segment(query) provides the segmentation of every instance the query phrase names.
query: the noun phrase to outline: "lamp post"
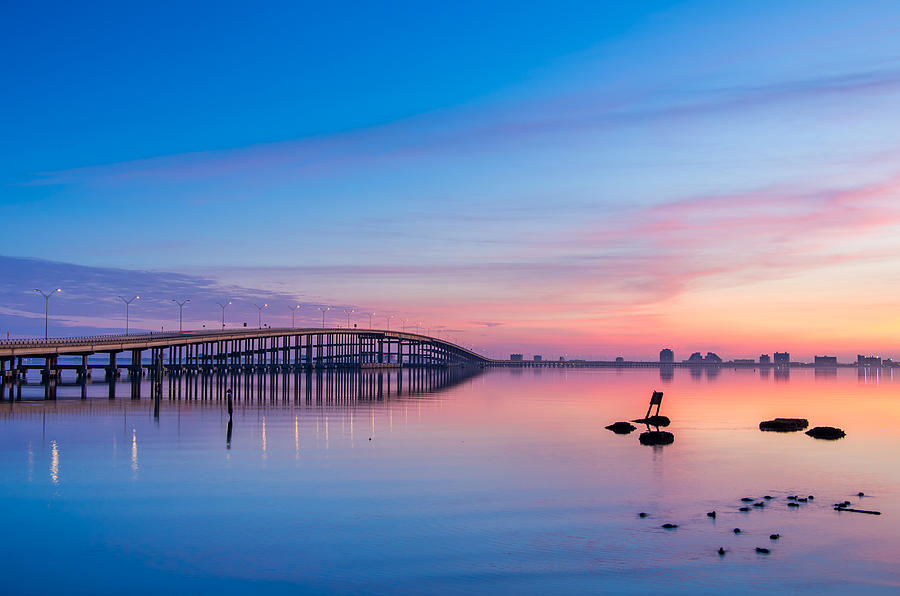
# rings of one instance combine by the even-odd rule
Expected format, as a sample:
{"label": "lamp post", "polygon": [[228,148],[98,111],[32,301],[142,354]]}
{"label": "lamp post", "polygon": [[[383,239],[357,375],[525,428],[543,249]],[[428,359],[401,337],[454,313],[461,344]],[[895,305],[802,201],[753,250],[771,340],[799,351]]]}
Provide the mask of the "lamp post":
{"label": "lamp post", "polygon": [[295,314],[300,308],[301,310],[301,305],[297,304],[294,308],[291,308],[291,312],[292,322],[291,327],[294,328],[295,326]]}
{"label": "lamp post", "polygon": [[405,332],[407,319],[405,318],[400,318],[401,326],[400,330],[401,332]]}
{"label": "lamp post", "polygon": [[389,315],[386,317],[387,321],[387,331],[390,331],[390,322],[393,317],[394,319],[394,315]]}
{"label": "lamp post", "polygon": [[368,313],[367,313],[369,317],[369,329],[372,329],[372,322],[373,318],[376,313],[374,312],[370,312]]}
{"label": "lamp post", "polygon": [[49,292],[50,293],[45,293],[39,289],[34,289],[34,291],[39,293],[45,300],[45,329],[44,340],[48,339],[48,307],[49,297],[56,293],[61,292],[60,288],[55,289]]}
{"label": "lamp post", "polygon": [[224,303],[215,303],[221,308],[222,312],[222,328],[224,331],[225,325],[225,308],[233,303],[231,301],[227,301],[223,304]]}
{"label": "lamp post", "polygon": [[350,326],[350,317],[355,311],[355,309],[344,309],[344,311],[347,315],[347,327],[349,330]]}
{"label": "lamp post", "polygon": [[330,311],[330,307],[323,307],[319,306],[318,309],[322,314],[322,327],[324,330],[325,326],[325,314],[329,309]]}
{"label": "lamp post", "polygon": [[122,300],[125,304],[125,320],[126,324],[125,329],[125,335],[127,336],[129,332],[129,308],[131,303],[140,298],[140,296],[135,296],[132,298],[127,300],[121,296],[117,297]]}
{"label": "lamp post", "polygon": [[262,329],[261,328],[261,310],[267,307],[269,305],[265,304],[261,306],[254,304],[254,305],[258,310],[258,328]]}
{"label": "lamp post", "polygon": [[419,329],[421,324],[422,323],[417,321],[415,324],[416,329],[416,333],[419,334]]}
{"label": "lamp post", "polygon": [[182,320],[183,308],[186,303],[191,301],[187,299],[180,301],[173,299],[172,298],[172,302],[176,303],[179,307],[179,333],[183,332],[182,331]]}

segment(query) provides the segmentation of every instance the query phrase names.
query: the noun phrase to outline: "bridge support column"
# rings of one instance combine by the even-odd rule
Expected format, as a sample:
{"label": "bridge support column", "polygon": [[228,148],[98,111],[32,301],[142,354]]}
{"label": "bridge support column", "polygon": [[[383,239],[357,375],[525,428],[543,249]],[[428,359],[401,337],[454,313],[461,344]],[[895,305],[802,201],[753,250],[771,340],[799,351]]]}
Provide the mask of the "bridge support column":
{"label": "bridge support column", "polygon": [[118,377],[120,373],[119,369],[117,365],[117,352],[109,352],[109,363],[105,370],[107,379],[113,379]]}
{"label": "bridge support column", "polygon": [[49,355],[45,357],[45,364],[43,369],[41,370],[42,382],[47,382],[58,377],[59,371],[57,367],[57,361],[58,357],[55,355]]}

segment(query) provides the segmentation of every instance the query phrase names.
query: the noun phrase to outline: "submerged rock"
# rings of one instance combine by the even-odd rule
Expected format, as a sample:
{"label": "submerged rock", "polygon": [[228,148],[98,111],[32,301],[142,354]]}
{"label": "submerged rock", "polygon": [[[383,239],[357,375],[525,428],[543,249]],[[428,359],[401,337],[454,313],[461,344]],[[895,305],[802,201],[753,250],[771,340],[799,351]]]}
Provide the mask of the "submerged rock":
{"label": "submerged rock", "polygon": [[670,523],[666,523],[661,526],[661,527],[665,529],[674,529],[678,527],[678,525],[676,524]]}
{"label": "submerged rock", "polygon": [[816,427],[804,433],[816,439],[836,440],[845,437],[845,432],[839,428],[823,426],[824,427]]}
{"label": "submerged rock", "polygon": [[743,502],[747,502],[747,503],[755,501],[754,500],[754,498],[748,497],[744,497],[740,499]]}
{"label": "submerged rock", "polygon": [[740,507],[739,510],[741,512],[747,512],[751,511],[750,507]]}
{"label": "submerged rock", "polygon": [[640,434],[639,439],[640,443],[644,445],[667,445],[674,442],[674,436],[672,433],[665,431],[649,431]]}
{"label": "submerged rock", "polygon": [[770,550],[766,548],[756,547],[756,552],[760,554],[769,554],[770,552]]}
{"label": "submerged rock", "polygon": [[670,420],[668,417],[660,415],[656,415],[645,418],[632,420],[632,422],[651,425],[654,426],[666,426],[670,425]]}
{"label": "submerged rock", "polygon": [[773,420],[763,421],[758,424],[761,431],[787,432],[794,432],[802,430],[808,427],[808,420],[796,418],[776,418]]}
{"label": "submerged rock", "polygon": [[637,428],[629,422],[621,421],[612,424],[605,427],[608,430],[612,431],[617,434],[628,434],[634,431]]}
{"label": "submerged rock", "polygon": [[769,540],[777,540],[781,538],[780,534],[776,534],[778,533],[774,534],[771,534],[769,538],[771,539]]}

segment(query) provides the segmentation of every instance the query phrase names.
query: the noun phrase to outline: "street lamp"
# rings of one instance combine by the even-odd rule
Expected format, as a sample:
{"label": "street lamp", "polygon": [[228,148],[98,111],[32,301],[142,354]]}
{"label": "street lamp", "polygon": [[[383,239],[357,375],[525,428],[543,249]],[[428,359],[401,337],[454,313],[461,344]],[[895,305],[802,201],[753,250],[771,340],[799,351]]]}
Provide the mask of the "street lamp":
{"label": "street lamp", "polygon": [[186,299],[183,301],[179,301],[172,298],[172,302],[176,303],[179,307],[179,333],[182,332],[182,320],[183,308],[186,303],[191,301],[190,299]]}
{"label": "street lamp", "polygon": [[420,326],[422,323],[417,321],[415,324],[416,329],[416,333],[419,334],[419,330]]}
{"label": "street lamp", "polygon": [[294,308],[291,308],[292,325],[291,326],[293,329],[295,326],[295,314],[300,308],[301,310],[301,305],[297,304]]}
{"label": "street lamp", "polygon": [[322,312],[322,327],[324,330],[325,326],[325,314],[329,309],[330,311],[330,307],[320,307],[322,306],[318,307],[318,310]]}
{"label": "street lamp", "polygon": [[344,311],[347,315],[347,327],[349,330],[350,326],[350,317],[355,311],[355,309],[344,309]]}
{"label": "street lamp", "polygon": [[369,329],[372,329],[372,320],[374,316],[377,313],[373,312],[369,312],[371,313],[367,313],[369,317]]}
{"label": "street lamp", "polygon": [[48,307],[49,297],[56,293],[61,292],[61,288],[58,288],[49,292],[50,293],[45,293],[39,289],[34,289],[34,291],[42,295],[45,300],[45,331],[44,340],[48,339]]}
{"label": "street lamp", "polygon": [[230,301],[228,301],[223,304],[224,303],[215,303],[221,308],[222,312],[222,328],[224,331],[225,325],[225,308],[233,303]]}
{"label": "street lamp", "polygon": [[258,327],[261,328],[261,311],[262,309],[267,307],[269,305],[265,304],[261,306],[254,304],[254,305],[258,310]]}
{"label": "street lamp", "polygon": [[127,336],[129,332],[129,307],[131,303],[140,298],[140,296],[135,296],[128,300],[121,296],[117,297],[122,300],[125,304],[125,320],[126,324],[125,331],[125,335]]}
{"label": "street lamp", "polygon": [[405,318],[400,318],[401,326],[400,330],[401,332],[405,332],[407,319]]}
{"label": "street lamp", "polygon": [[386,317],[387,321],[387,331],[390,331],[390,322],[393,317],[394,319],[394,315],[389,315]]}

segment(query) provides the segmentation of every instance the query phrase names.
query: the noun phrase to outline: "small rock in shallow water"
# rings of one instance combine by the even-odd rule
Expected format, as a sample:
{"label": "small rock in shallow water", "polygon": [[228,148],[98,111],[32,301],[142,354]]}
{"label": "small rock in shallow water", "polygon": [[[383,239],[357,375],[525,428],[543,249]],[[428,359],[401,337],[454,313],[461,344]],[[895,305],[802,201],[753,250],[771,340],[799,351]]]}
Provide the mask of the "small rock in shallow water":
{"label": "small rock in shallow water", "polygon": [[734,534],[739,534],[741,533],[741,529],[739,528],[734,528],[733,531]]}
{"label": "small rock in shallow water", "polygon": [[761,431],[787,432],[794,432],[802,430],[808,427],[808,421],[805,419],[791,418],[776,418],[773,420],[763,421],[758,424]]}
{"label": "small rock in shallow water", "polygon": [[605,428],[617,434],[628,434],[634,431],[636,427],[628,422],[620,421],[607,426]]}
{"label": "small rock in shallow water", "polygon": [[715,511],[712,511],[707,513],[707,516],[711,518],[715,519],[717,515]]}
{"label": "small rock in shallow water", "polygon": [[738,509],[740,510],[738,511],[745,512],[749,512],[751,509],[748,507],[742,507]]}
{"label": "small rock in shallow water", "polygon": [[858,492],[858,497],[864,497],[865,495],[865,493],[863,492]]}
{"label": "small rock in shallow water", "polygon": [[667,445],[674,442],[674,436],[672,433],[665,431],[649,431],[640,434],[639,439],[640,443],[644,445]]}
{"label": "small rock in shallow water", "polygon": [[824,427],[816,427],[806,432],[807,435],[817,439],[836,440],[845,437],[845,432],[839,428],[823,426]]}
{"label": "small rock in shallow water", "polygon": [[780,534],[771,534],[769,538],[772,540],[777,540],[781,538]]}
{"label": "small rock in shallow water", "polygon": [[749,497],[745,497],[740,499],[743,502],[751,502],[755,499]]}
{"label": "small rock in shallow water", "polygon": [[787,497],[788,500],[796,500],[798,497],[796,495],[792,495]]}
{"label": "small rock in shallow water", "polygon": [[804,497],[800,497],[796,500],[799,502],[807,502],[808,500],[808,499]]}
{"label": "small rock in shallow water", "polygon": [[648,514],[645,512],[640,512],[639,515],[640,518],[644,518],[647,517]]}
{"label": "small rock in shallow water", "polygon": [[810,495],[806,498],[809,500],[814,500],[814,496],[812,495]]}
{"label": "small rock in shallow water", "polygon": [[678,527],[678,525],[676,524],[670,523],[666,523],[661,526],[661,527],[665,529],[674,529]]}
{"label": "small rock in shallow water", "polygon": [[721,556],[725,555],[726,553],[725,549],[722,547],[721,546],[718,550],[718,554]]}
{"label": "small rock in shallow water", "polygon": [[769,495],[767,495],[763,497],[765,500],[769,500],[773,499],[773,497]]}
{"label": "small rock in shallow water", "polygon": [[765,503],[763,502],[757,502],[752,506],[760,508],[765,507]]}
{"label": "small rock in shallow water", "polygon": [[792,507],[797,508],[801,506],[798,503],[794,502],[790,502],[786,505],[788,505],[788,507]]}
{"label": "small rock in shallow water", "polygon": [[769,554],[770,552],[770,550],[766,548],[756,547],[756,552],[762,554]]}
{"label": "small rock in shallow water", "polygon": [[668,417],[660,415],[656,415],[645,418],[632,420],[633,422],[655,426],[667,426],[670,424],[670,420]]}

